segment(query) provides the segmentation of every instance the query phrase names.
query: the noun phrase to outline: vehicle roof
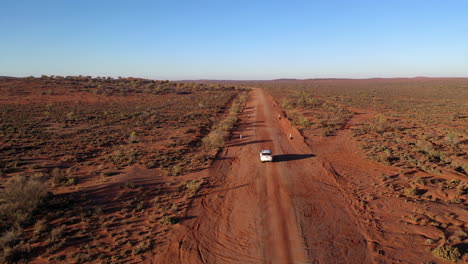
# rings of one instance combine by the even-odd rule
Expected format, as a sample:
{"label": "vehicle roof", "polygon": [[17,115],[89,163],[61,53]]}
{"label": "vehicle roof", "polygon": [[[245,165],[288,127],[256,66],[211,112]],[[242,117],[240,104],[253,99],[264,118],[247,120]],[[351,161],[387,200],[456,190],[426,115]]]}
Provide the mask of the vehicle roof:
{"label": "vehicle roof", "polygon": [[269,153],[271,154],[272,153],[271,150],[262,150],[261,153],[266,153],[264,154]]}

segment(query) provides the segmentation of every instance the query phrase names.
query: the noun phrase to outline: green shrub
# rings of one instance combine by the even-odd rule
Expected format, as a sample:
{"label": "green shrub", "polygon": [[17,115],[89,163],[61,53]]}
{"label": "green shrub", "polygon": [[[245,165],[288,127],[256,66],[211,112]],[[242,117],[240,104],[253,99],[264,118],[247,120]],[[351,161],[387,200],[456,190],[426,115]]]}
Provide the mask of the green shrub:
{"label": "green shrub", "polygon": [[408,196],[414,197],[418,197],[425,193],[425,190],[420,189],[416,187],[411,187],[413,188],[408,188],[404,190],[405,194]]}
{"label": "green shrub", "polygon": [[214,131],[209,134],[204,138],[203,138],[202,142],[205,147],[209,149],[218,149],[222,147],[224,145],[225,141],[226,133],[224,132]]}
{"label": "green shrub", "polygon": [[134,130],[133,133],[132,131],[129,137],[129,141],[130,143],[134,143],[137,142],[137,134]]}
{"label": "green shrub", "polygon": [[289,100],[288,99],[284,99],[281,103],[281,108],[286,109],[292,109],[293,107],[293,106]]}
{"label": "green shrub", "polygon": [[171,225],[176,223],[175,219],[173,219],[173,218],[169,216],[164,216],[166,217],[161,218],[160,222],[159,220],[160,224],[167,225]]}
{"label": "green shrub", "polygon": [[75,113],[73,112],[68,112],[66,115],[66,120],[67,120],[71,121],[75,119]]}
{"label": "green shrub", "polygon": [[185,185],[188,190],[193,193],[196,193],[200,188],[203,183],[203,181],[187,181]]}
{"label": "green shrub", "polygon": [[299,117],[297,121],[295,123],[300,126],[304,128],[309,128],[311,126],[311,122],[304,116],[300,116],[302,117]]}
{"label": "green shrub", "polygon": [[227,117],[214,126],[212,130],[202,141],[203,146],[207,149],[213,149],[217,150],[224,146],[226,140],[230,132],[234,127],[238,121],[238,115],[246,101],[247,97],[245,93],[240,95],[236,98],[232,104]]}
{"label": "green shrub", "polygon": [[449,245],[444,245],[436,248],[432,251],[432,254],[437,257],[442,259],[449,260],[455,262],[456,262],[461,259],[461,254],[459,250],[459,249]]}
{"label": "green shrub", "polygon": [[448,132],[446,139],[446,140],[450,145],[455,146],[459,144],[458,136],[459,135],[453,132]]}
{"label": "green shrub", "polygon": [[181,165],[177,164],[178,165],[175,165],[171,167],[170,168],[168,172],[169,175],[172,176],[176,176],[180,174],[182,172],[183,168]]}
{"label": "green shrub", "polygon": [[370,128],[375,132],[379,134],[381,134],[384,132],[389,131],[393,131],[394,129],[393,125],[390,123],[386,117],[380,114],[376,116],[373,121]]}
{"label": "green shrub", "polygon": [[136,150],[131,148],[121,147],[113,152],[108,158],[108,160],[112,162],[114,165],[121,166],[128,166],[134,164],[140,156],[141,154],[140,152]]}

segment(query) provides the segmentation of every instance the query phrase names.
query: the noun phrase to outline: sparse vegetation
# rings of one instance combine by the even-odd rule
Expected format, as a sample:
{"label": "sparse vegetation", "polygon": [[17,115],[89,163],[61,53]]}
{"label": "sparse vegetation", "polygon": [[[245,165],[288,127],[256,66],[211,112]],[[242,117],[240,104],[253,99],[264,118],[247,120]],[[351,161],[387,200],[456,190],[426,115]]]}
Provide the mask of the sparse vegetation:
{"label": "sparse vegetation", "polygon": [[149,250],[152,245],[151,241],[142,241],[136,245],[135,246],[132,250],[132,254],[134,255],[138,255],[145,252]]}
{"label": "sparse vegetation", "polygon": [[447,260],[454,262],[456,262],[461,259],[461,254],[458,249],[452,246],[448,245],[443,245],[436,248],[432,251],[432,254],[437,257],[442,259]]}
{"label": "sparse vegetation", "polygon": [[[319,96],[314,92],[302,87],[297,89],[287,89],[271,86],[270,85],[269,89],[277,98],[281,102],[281,106],[286,112],[287,117],[291,120],[292,124],[296,126],[304,132],[309,131],[319,136],[330,136],[340,129],[343,128],[347,121],[353,116],[353,112],[346,109],[331,100]],[[284,94],[287,90],[288,94]]]}
{"label": "sparse vegetation", "polygon": [[236,124],[238,120],[238,115],[246,101],[247,95],[244,93],[235,99],[231,106],[227,116],[214,126],[210,133],[203,139],[203,145],[208,149],[212,149],[218,151],[224,144],[230,133]]}
{"label": "sparse vegetation", "polygon": [[197,193],[199,189],[200,189],[204,182],[200,180],[201,181],[187,181],[185,185],[188,190],[193,194]]}
{"label": "sparse vegetation", "polygon": [[[462,113],[467,113],[466,96],[466,79],[432,79],[428,80],[410,79],[384,79],[380,80],[310,80],[258,82],[249,84],[268,88],[286,111],[293,124],[302,129],[306,136],[330,136],[343,127],[353,114],[349,109],[356,108],[376,112],[373,118],[351,127],[352,134],[358,141],[370,159],[389,165],[408,168],[418,168],[431,173],[441,173],[446,170],[455,171],[466,174],[464,167],[468,162],[464,158],[468,150],[461,142],[468,140],[466,128],[468,125]],[[306,117],[311,124],[307,124],[302,117]]]}
{"label": "sparse vegetation", "polygon": [[164,225],[171,225],[176,223],[176,222],[173,218],[169,216],[166,216],[162,218],[161,219],[159,222]]}
{"label": "sparse vegetation", "polygon": [[7,181],[0,193],[0,246],[2,250],[0,253],[0,259],[4,262],[14,262],[19,259],[22,255],[31,251],[31,246],[27,243],[23,241],[23,231],[21,226],[30,220],[33,214],[42,203],[48,194],[48,186],[38,178],[33,178],[18,174]]}
{"label": "sparse vegetation", "polygon": [[[246,90],[232,85],[183,83],[126,78],[93,78],[86,76],[44,76],[40,78],[0,78],[0,95],[10,100],[0,103],[0,132],[2,144],[0,148],[0,176],[7,180],[1,183],[0,206],[0,239],[2,246],[0,262],[28,261],[39,253],[52,262],[86,262],[112,260],[107,252],[116,252],[115,261],[126,259],[144,260],[143,254],[151,249],[155,231],[163,225],[172,226],[187,207],[191,193],[199,190],[201,183],[195,183],[193,188],[187,188],[183,180],[158,184],[152,189],[131,179],[119,181],[120,175],[127,173],[124,169],[131,166],[155,169],[156,173],[165,172],[170,175],[182,175],[188,172],[206,168],[214,154],[212,147],[207,150],[204,139],[214,130],[223,131],[224,141],[236,123],[244,96],[238,97]],[[96,176],[98,180],[90,184],[115,186],[115,195],[100,197],[100,203],[112,202],[121,207],[116,213],[106,212],[91,203],[96,198],[89,199],[93,190],[85,186]],[[139,244],[130,233],[114,236],[114,229],[140,221],[146,217],[159,220],[137,227],[137,233],[143,237]],[[120,251],[118,247],[130,244],[133,250]],[[69,242],[77,240],[86,241],[79,247]],[[60,195],[51,195],[49,191],[59,190]],[[62,254],[63,250],[73,250],[70,254]],[[115,244],[107,242],[115,237]],[[95,251],[96,246],[104,251]]]}
{"label": "sparse vegetation", "polygon": [[[125,78],[45,77],[39,79],[0,79],[0,93],[13,100],[2,102],[0,116],[0,133],[2,140],[0,155],[0,176],[5,179],[0,199],[2,262],[14,262],[41,254],[52,262],[123,262],[142,261],[154,244],[152,239],[164,239],[160,234],[182,219],[194,196],[204,193],[204,179],[188,180],[184,174],[206,168],[235,128],[246,97],[244,90],[232,85],[216,84],[182,83]],[[314,141],[332,139],[348,128],[369,159],[401,169],[399,173],[377,175],[377,185],[383,185],[382,193],[409,203],[428,201],[458,208],[465,202],[468,186],[464,179],[468,170],[466,159],[466,112],[456,97],[465,92],[455,83],[441,95],[438,89],[427,87],[434,94],[422,93],[419,86],[404,88],[383,82],[376,87],[365,82],[352,87],[343,84],[317,80],[291,87],[287,84],[264,83],[280,102],[287,118],[307,137],[312,137]],[[466,233],[462,233],[460,216],[447,216],[448,220],[433,216],[417,214],[408,221],[416,225],[430,225],[443,235],[420,240],[428,248],[446,241],[447,245],[432,252],[436,256],[454,256],[454,243],[466,243]],[[382,201],[381,195],[361,194],[362,206],[368,211],[373,201]],[[359,109],[369,109],[373,112],[360,123],[349,122],[361,114]],[[38,191],[28,192],[28,197],[11,196],[9,192],[25,194],[28,189],[16,183],[36,187]],[[381,89],[380,85],[396,89],[398,96]],[[95,203],[113,203],[112,207],[98,207]],[[48,194],[50,183],[54,192],[60,195]],[[80,241],[80,247],[69,241]],[[76,251],[65,255],[63,250]],[[152,176],[142,179],[145,172]],[[126,225],[135,231],[125,230]],[[440,100],[433,96],[444,96]]]}
{"label": "sparse vegetation", "polygon": [[[335,145],[344,143],[356,145],[367,158],[380,164],[370,165],[383,170],[399,170],[398,173],[376,176],[377,183],[383,187],[374,193],[369,195],[367,187],[357,175],[354,180],[348,180],[348,175],[344,174],[336,180],[347,189],[355,187],[364,208],[356,209],[362,212],[378,212],[379,202],[390,197],[408,205],[404,210],[416,206],[426,212],[407,217],[407,224],[430,228],[434,228],[443,233],[440,237],[428,238],[422,243],[432,246],[444,242],[444,246],[439,247],[432,252],[435,256],[454,261],[454,252],[458,245],[466,246],[466,237],[454,231],[455,227],[463,227],[464,217],[453,214],[446,218],[432,215],[431,211],[447,210],[458,213],[466,202],[467,152],[468,128],[467,117],[468,79],[416,79],[379,79],[357,80],[335,79],[286,80],[242,82],[241,83],[268,89],[285,112],[292,125],[299,129],[308,143],[324,151],[323,156],[325,160],[329,159],[328,154],[344,149]],[[422,233],[429,234],[421,229],[417,235],[405,230],[405,234],[418,236]],[[325,146],[330,146],[330,153],[326,150]],[[376,224],[384,226],[378,219]],[[352,146],[346,146],[347,151]]]}
{"label": "sparse vegetation", "polygon": [[48,193],[48,185],[40,180],[42,179],[28,177],[18,174],[8,180],[0,194],[0,216],[2,220],[0,230],[4,230],[9,227],[16,225],[19,225],[28,220],[44,199]]}

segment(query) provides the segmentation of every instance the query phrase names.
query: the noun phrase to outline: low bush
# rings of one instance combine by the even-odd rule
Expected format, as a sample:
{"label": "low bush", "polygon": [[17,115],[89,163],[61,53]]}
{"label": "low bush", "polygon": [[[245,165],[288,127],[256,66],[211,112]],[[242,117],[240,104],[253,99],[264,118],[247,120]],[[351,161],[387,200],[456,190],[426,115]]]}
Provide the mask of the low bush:
{"label": "low bush", "polygon": [[247,96],[244,92],[236,98],[232,104],[227,117],[214,126],[212,130],[206,137],[202,139],[203,146],[207,149],[213,149],[217,150],[221,148],[224,144],[230,133],[238,121],[238,115],[246,101]]}
{"label": "low bush", "polygon": [[30,244],[23,241],[21,241],[21,242],[13,246],[5,246],[3,249],[2,255],[0,257],[0,261],[3,263],[17,263],[17,261],[21,259],[24,254],[31,252],[31,248],[32,249]]}
{"label": "low bush", "polygon": [[132,253],[134,255],[138,255],[145,252],[149,250],[152,244],[151,241],[142,241],[139,243],[133,248]]}
{"label": "low bush", "polygon": [[41,219],[35,223],[33,232],[34,236],[39,237],[41,237],[43,233],[47,232],[50,228],[50,227],[46,220],[45,219]]}
{"label": "low bush", "polygon": [[183,169],[183,168],[180,164],[176,164],[178,165],[175,165],[171,167],[170,168],[168,172],[168,175],[172,176],[176,176],[180,175]]}
{"label": "low bush", "polygon": [[434,249],[432,252],[433,255],[439,258],[456,262],[461,259],[461,254],[458,248],[448,245],[443,245]]}
{"label": "low bush", "polygon": [[169,216],[164,216],[166,217],[161,218],[160,222],[159,220],[160,224],[167,225],[171,225],[176,223],[175,219]]}
{"label": "low bush", "polygon": [[109,157],[108,155],[108,160],[112,162],[114,165],[119,166],[128,166],[133,164],[136,163],[141,154],[140,152],[134,149],[130,148],[121,147],[113,152]]}
{"label": "low bush", "polygon": [[393,125],[390,122],[385,116],[381,115],[377,115],[374,119],[372,123],[371,122],[371,127],[372,131],[377,132],[375,133],[381,134],[384,132],[389,131],[393,131],[394,129]]}
{"label": "low bush", "polygon": [[203,181],[187,181],[185,185],[188,190],[193,193],[196,193],[200,188],[203,183]]}
{"label": "low bush", "polygon": [[129,137],[129,143],[136,143],[137,141],[137,133],[134,131],[132,131]]}
{"label": "low bush", "polygon": [[22,231],[23,230],[14,228],[5,232],[0,238],[0,245],[2,248],[14,246],[16,244],[20,241],[22,233]]}
{"label": "low bush", "polygon": [[224,144],[227,133],[219,131],[214,131],[210,133],[204,138],[203,138],[202,142],[205,147],[209,149],[217,149],[221,148]]}
{"label": "low bush", "polygon": [[414,197],[419,197],[425,193],[426,193],[426,190],[420,189],[416,187],[411,187],[413,188],[408,188],[404,190],[404,191],[407,196]]}
{"label": "low bush", "polygon": [[0,230],[4,230],[9,227],[15,224],[20,224],[29,219],[38,206],[42,203],[44,199],[48,194],[49,189],[47,184],[36,178],[27,177],[23,175],[16,175],[5,184],[4,188],[0,193],[0,218],[4,220],[0,224]]}
{"label": "low bush", "polygon": [[65,171],[60,169],[61,168],[54,168],[51,173],[52,178],[52,182],[53,186],[65,185],[70,186],[68,185],[73,185],[77,184],[77,179],[73,177],[67,176],[67,175],[71,174],[71,172],[70,168]]}
{"label": "low bush", "polygon": [[57,227],[51,230],[49,240],[48,238],[50,244],[51,243],[58,241],[64,236],[64,233],[66,226],[64,225]]}

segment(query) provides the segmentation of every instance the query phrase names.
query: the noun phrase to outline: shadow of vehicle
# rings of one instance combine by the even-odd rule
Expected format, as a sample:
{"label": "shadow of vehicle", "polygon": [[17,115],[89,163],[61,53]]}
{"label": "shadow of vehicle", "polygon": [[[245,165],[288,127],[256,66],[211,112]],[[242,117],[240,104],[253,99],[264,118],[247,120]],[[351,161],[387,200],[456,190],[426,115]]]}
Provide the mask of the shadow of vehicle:
{"label": "shadow of vehicle", "polygon": [[273,162],[282,162],[296,160],[304,159],[313,157],[316,155],[310,154],[284,154],[280,155],[277,155],[273,156]]}

